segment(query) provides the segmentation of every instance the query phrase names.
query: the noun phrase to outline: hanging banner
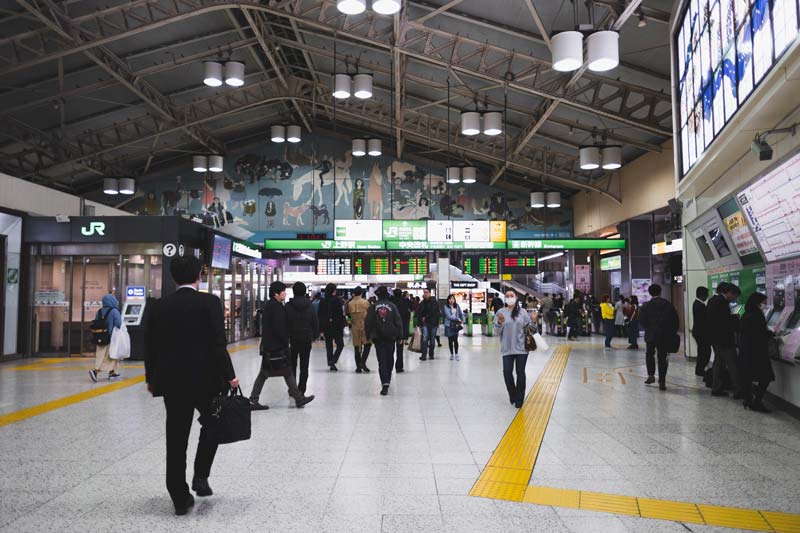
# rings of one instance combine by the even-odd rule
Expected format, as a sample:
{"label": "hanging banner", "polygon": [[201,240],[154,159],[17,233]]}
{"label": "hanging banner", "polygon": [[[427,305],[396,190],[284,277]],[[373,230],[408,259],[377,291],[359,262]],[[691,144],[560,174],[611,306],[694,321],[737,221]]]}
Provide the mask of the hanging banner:
{"label": "hanging banner", "polygon": [[579,264],[575,266],[575,289],[585,294],[591,293],[591,266]]}

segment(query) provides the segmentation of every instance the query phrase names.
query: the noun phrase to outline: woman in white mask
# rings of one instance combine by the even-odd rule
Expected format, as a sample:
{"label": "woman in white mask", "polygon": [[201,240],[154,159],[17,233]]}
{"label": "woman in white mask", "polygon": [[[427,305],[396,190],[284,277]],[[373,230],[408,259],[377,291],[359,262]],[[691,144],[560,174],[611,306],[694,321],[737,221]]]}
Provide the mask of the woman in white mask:
{"label": "woman in white mask", "polygon": [[[528,313],[523,311],[518,303],[516,293],[512,290],[508,290],[505,294],[505,306],[497,312],[494,321],[494,327],[500,338],[504,377],[509,396],[510,403],[518,408],[522,408],[526,390],[526,380],[525,367],[527,362],[528,354],[525,348],[525,327],[531,323],[531,319]],[[513,373],[516,366],[516,383]]]}

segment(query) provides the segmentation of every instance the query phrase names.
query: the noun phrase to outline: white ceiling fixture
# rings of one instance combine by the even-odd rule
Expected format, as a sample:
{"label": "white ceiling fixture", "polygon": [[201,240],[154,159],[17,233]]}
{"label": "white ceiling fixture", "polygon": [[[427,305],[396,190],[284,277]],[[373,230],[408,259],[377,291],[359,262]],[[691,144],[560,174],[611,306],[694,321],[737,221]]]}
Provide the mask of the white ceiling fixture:
{"label": "white ceiling fixture", "polygon": [[208,158],[208,170],[211,172],[222,172],[223,168],[223,157],[219,155],[209,155]]}
{"label": "white ceiling fixture", "polygon": [[556,191],[552,192],[547,192],[546,197],[546,204],[547,208],[557,208],[561,207],[561,193]]}
{"label": "white ceiling fixture", "polygon": [[457,184],[461,182],[461,168],[457,166],[450,166],[452,167],[447,167],[446,172],[446,180],[448,184]]}
{"label": "white ceiling fixture", "polygon": [[211,87],[217,87],[223,84],[222,73],[223,68],[221,63],[212,61],[204,62],[204,84]]}
{"label": "white ceiling fixture", "polygon": [[645,16],[643,12],[639,8],[638,15],[638,21],[637,25],[639,28],[643,28],[647,26],[647,21]]}
{"label": "white ceiling fixture", "polygon": [[596,146],[584,146],[579,148],[580,162],[580,168],[584,170],[593,170],[599,168],[601,163],[600,156],[600,148]]}
{"label": "white ceiling fixture", "polygon": [[368,155],[375,157],[382,155],[382,143],[381,139],[368,139]]}
{"label": "white ceiling fixture", "polygon": [[464,136],[471,136],[478,135],[481,131],[481,116],[479,112],[475,111],[465,111],[461,113],[461,131]]}
{"label": "white ceiling fixture", "polygon": [[119,194],[119,180],[115,178],[104,178],[103,183],[103,192],[108,195],[115,195]]}
{"label": "white ceiling fixture", "polygon": [[370,74],[365,74],[361,73],[353,76],[353,83],[354,89],[353,94],[356,98],[363,99],[371,98],[373,94],[373,76]]}
{"label": "white ceiling fixture", "polygon": [[495,136],[503,133],[503,113],[496,111],[492,111],[483,113],[483,133],[488,136]]}
{"label": "white ceiling fixture", "polygon": [[236,61],[227,61],[225,64],[225,83],[230,86],[237,87],[244,85],[245,66],[244,63]]}
{"label": "white ceiling fixture", "polygon": [[373,0],[372,5],[372,10],[381,15],[393,15],[399,12],[401,8],[401,0]]}
{"label": "white ceiling fixture", "polygon": [[302,128],[298,125],[289,125],[287,128],[287,133],[286,140],[290,143],[299,143],[301,140]]}
{"label": "white ceiling fixture", "polygon": [[284,125],[273,125],[271,128],[271,141],[277,143],[282,143],[286,140],[285,129]]}
{"label": "white ceiling fixture", "polygon": [[617,145],[609,145],[601,148],[602,169],[613,170],[621,168],[622,164],[622,147]]}
{"label": "white ceiling fixture", "polygon": [[136,189],[135,180],[132,178],[121,178],[119,181],[119,193],[125,195],[133,195]]}
{"label": "white ceiling fixture", "polygon": [[608,30],[594,32],[589,35],[587,41],[588,69],[597,72],[604,72],[616,68],[619,63],[619,33]]}
{"label": "white ceiling fixture", "polygon": [[193,170],[196,172],[208,172],[208,163],[206,155],[194,155],[192,160],[193,164]]}
{"label": "white ceiling fixture", "polygon": [[563,31],[552,36],[551,41],[552,59],[553,69],[557,71],[564,72],[574,71],[580,68],[583,63],[583,35],[577,31]]}
{"label": "white ceiling fixture", "polygon": [[532,208],[545,208],[545,192],[532,192],[530,196],[530,204]]}
{"label": "white ceiling fixture", "polygon": [[549,260],[557,258],[563,256],[565,252],[556,252],[558,253],[551,254],[544,257],[539,258],[538,261],[540,262]]}
{"label": "white ceiling fixture", "polygon": [[355,15],[363,13],[366,9],[367,0],[337,0],[337,9],[342,13],[349,15]]}
{"label": "white ceiling fixture", "polygon": [[337,99],[345,99],[350,97],[352,87],[352,80],[349,74],[336,74],[334,80],[334,89],[333,96]]}
{"label": "white ceiling fixture", "polygon": [[352,155],[355,157],[362,157],[366,155],[366,139],[352,139]]}
{"label": "white ceiling fixture", "polygon": [[472,184],[476,183],[477,179],[477,168],[472,166],[467,166],[462,169],[461,181],[466,184]]}

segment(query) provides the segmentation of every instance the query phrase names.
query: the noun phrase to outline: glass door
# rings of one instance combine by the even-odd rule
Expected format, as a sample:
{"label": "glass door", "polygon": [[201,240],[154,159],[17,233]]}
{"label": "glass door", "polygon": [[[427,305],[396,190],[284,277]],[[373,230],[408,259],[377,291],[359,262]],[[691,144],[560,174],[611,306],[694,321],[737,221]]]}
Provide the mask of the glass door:
{"label": "glass door", "polygon": [[34,355],[65,355],[70,352],[66,349],[70,344],[70,315],[72,299],[72,271],[73,259],[69,257],[51,257],[36,256],[33,267],[32,334],[32,343],[31,350]]}
{"label": "glass door", "polygon": [[73,261],[73,278],[71,336],[70,353],[86,356],[94,356],[95,347],[88,332],[89,326],[102,306],[102,297],[108,294],[113,294],[121,303],[121,295],[119,290],[120,260],[118,256],[94,256],[90,257],[76,257]]}

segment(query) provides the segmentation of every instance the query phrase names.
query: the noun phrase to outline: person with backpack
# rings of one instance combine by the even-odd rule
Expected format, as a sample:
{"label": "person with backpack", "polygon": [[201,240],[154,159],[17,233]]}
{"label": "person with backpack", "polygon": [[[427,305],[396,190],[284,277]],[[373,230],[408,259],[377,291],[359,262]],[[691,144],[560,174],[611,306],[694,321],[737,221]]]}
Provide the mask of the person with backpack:
{"label": "person with backpack", "polygon": [[395,371],[398,373],[404,373],[404,344],[409,334],[409,328],[411,316],[411,311],[412,303],[407,293],[399,289],[395,289],[394,294],[393,302],[398,309],[400,313],[402,324],[402,329],[401,334],[396,343],[396,356]]}
{"label": "person with backpack", "polygon": [[356,373],[360,373],[364,372],[369,373],[370,369],[366,367],[366,361],[370,352],[371,344],[365,333],[365,320],[367,312],[370,307],[370,303],[363,297],[363,287],[357,286],[354,291],[354,295],[347,304],[347,313],[350,319],[350,324],[351,338],[353,343],[356,368]]}
{"label": "person with backpack", "polygon": [[579,291],[575,291],[573,297],[566,305],[564,309],[564,316],[566,320],[567,332],[567,341],[576,341],[580,332],[580,311],[582,303],[582,295]]}
{"label": "person with backpack", "polygon": [[[319,324],[324,333],[327,357],[327,361],[330,371],[335,372],[339,371],[336,365],[343,349],[343,335],[345,324],[345,319],[342,300],[337,296],[335,283],[328,283],[325,288],[325,298],[319,303]],[[335,341],[336,347],[334,352],[334,343]]]}
{"label": "person with backpack", "polygon": [[429,359],[434,360],[434,350],[436,346],[435,339],[437,335],[441,313],[439,305],[435,298],[432,297],[430,289],[425,288],[423,292],[423,299],[416,312],[418,326],[422,329],[423,337],[421,361]]}
{"label": "person with backpack", "polygon": [[[293,375],[298,377],[298,387],[301,392],[305,392],[308,379],[308,375],[310,356],[313,341],[319,337],[319,324],[317,315],[314,311],[312,304],[306,296],[306,286],[301,282],[296,282],[292,287],[294,297],[285,307],[289,326],[290,356]],[[300,365],[299,377],[297,372],[298,358]]]}
{"label": "person with backpack", "polygon": [[[517,302],[517,297],[515,291],[509,289],[505,294],[505,307],[499,310],[494,319],[494,329],[501,341],[501,353],[503,361],[503,371],[505,382],[509,396],[510,403],[519,409],[523,406],[526,388],[526,374],[525,369],[528,356],[528,352],[525,345],[526,327],[533,323],[528,312],[523,312]],[[516,382],[515,384],[513,372],[516,366]]]}
{"label": "person with backpack", "polygon": [[460,361],[458,340],[460,330],[463,329],[464,317],[463,311],[456,301],[455,296],[451,294],[448,298],[444,308],[444,322],[445,334],[448,339],[448,343],[450,354],[450,360]]}
{"label": "person with backpack", "polygon": [[647,378],[644,384],[651,384],[655,382],[656,359],[657,354],[659,381],[659,390],[666,390],[665,380],[668,368],[668,357],[673,340],[677,336],[680,325],[679,317],[675,308],[670,302],[661,297],[662,287],[657,284],[651,284],[648,291],[652,298],[641,307],[640,314],[640,322],[645,331]]}
{"label": "person with backpack", "polygon": [[101,372],[108,371],[108,380],[118,379],[121,375],[118,371],[120,361],[109,356],[110,343],[113,331],[122,326],[122,318],[119,308],[119,304],[114,294],[107,294],[102,297],[102,307],[96,314],[90,325],[90,331],[92,335],[92,339],[96,346],[95,364],[93,369],[89,371],[90,377],[94,382],[98,382],[98,376]]}
{"label": "person with backpack", "polygon": [[386,397],[389,389],[394,360],[394,352],[396,341],[402,337],[402,321],[400,313],[395,304],[389,300],[389,295],[386,287],[381,286],[374,292],[378,299],[375,304],[369,308],[365,321],[366,337],[371,340],[375,346],[382,388],[380,394]]}

